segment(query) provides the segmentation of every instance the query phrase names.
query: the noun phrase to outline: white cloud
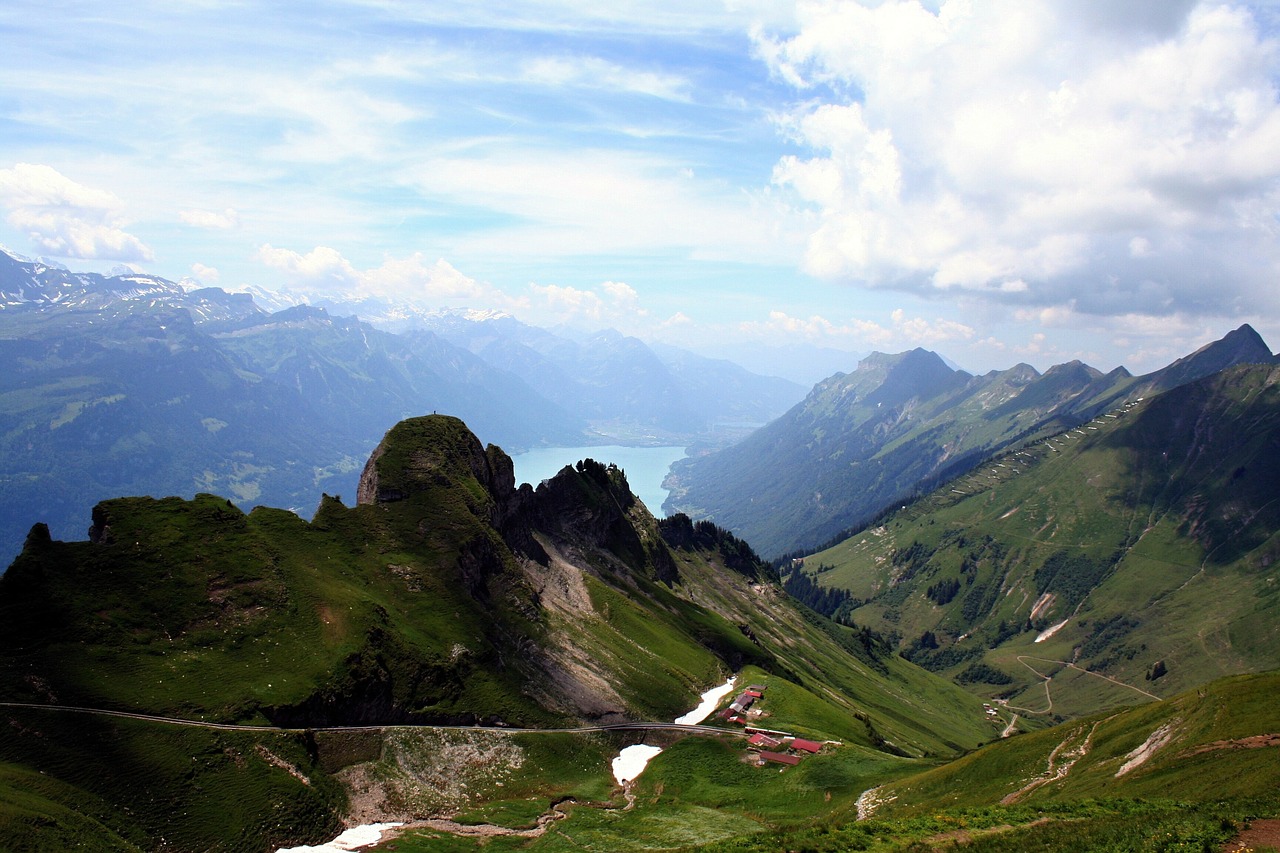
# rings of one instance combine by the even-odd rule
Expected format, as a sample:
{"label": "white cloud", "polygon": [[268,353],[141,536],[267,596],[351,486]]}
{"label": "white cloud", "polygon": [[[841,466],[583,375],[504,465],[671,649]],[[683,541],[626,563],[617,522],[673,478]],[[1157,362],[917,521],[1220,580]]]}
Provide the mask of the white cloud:
{"label": "white cloud", "polygon": [[781,207],[766,195],[752,196],[712,179],[690,178],[687,164],[655,155],[596,149],[565,150],[516,146],[499,141],[462,155],[437,156],[411,169],[407,179],[424,197],[484,208],[503,223],[459,243],[472,251],[532,256],[680,251],[701,259],[777,262],[795,262],[797,255],[796,237],[787,233]]}
{"label": "white cloud", "polygon": [[428,264],[421,252],[402,258],[387,257],[380,266],[362,270],[357,268],[336,249],[320,246],[305,254],[264,244],[255,255],[265,265],[285,273],[289,287],[294,289],[387,297],[430,308],[448,305],[472,306],[479,305],[509,310],[520,305],[520,300],[511,298],[490,286],[464,274],[443,259]]}
{"label": "white cloud", "polygon": [[668,100],[688,100],[689,83],[677,75],[633,69],[594,56],[543,56],[527,60],[520,69],[519,82],[560,88],[567,87],[601,89],[647,95]]}
{"label": "white cloud", "polygon": [[[1032,362],[1042,370],[1050,365],[1078,359],[1105,371],[1121,365],[1138,375],[1158,369],[1212,341],[1220,338],[1226,333],[1221,321],[1188,312],[1178,311],[1162,314],[1117,311],[1113,316],[1101,316],[1080,311],[1070,302],[1057,305],[1012,310],[1005,319],[991,318],[1000,331],[995,336],[969,341],[967,351],[957,356],[996,367],[1005,367],[1009,355]],[[1247,322],[1266,335],[1270,317],[1244,316],[1236,318],[1239,323]]]}
{"label": "white cloud", "polygon": [[194,209],[181,211],[178,218],[184,223],[199,228],[217,230],[230,230],[238,227],[240,223],[239,213],[234,209],[228,208],[221,212]]}
{"label": "white cloud", "polygon": [[630,334],[638,331],[640,326],[649,327],[649,312],[640,303],[639,294],[629,285],[619,282],[608,281],[601,284],[598,289],[584,289],[571,286],[529,284],[530,297],[523,306],[530,321],[551,324],[561,323],[591,330],[612,326]]}
{"label": "white cloud", "polygon": [[606,281],[590,289],[568,285],[530,283],[519,293],[504,291],[464,274],[443,259],[428,263],[420,252],[403,258],[387,257],[380,266],[360,269],[335,249],[319,246],[304,254],[266,244],[259,248],[255,258],[265,265],[285,273],[285,285],[292,291],[385,297],[429,309],[444,307],[467,307],[503,310],[533,324],[571,326],[590,332],[609,326],[636,335],[692,323],[681,314],[662,322],[654,322],[635,288],[623,282]]}
{"label": "white cloud", "polygon": [[740,324],[739,331],[751,338],[773,342],[789,339],[799,339],[813,344],[848,349],[877,349],[895,351],[921,346],[934,347],[945,343],[966,341],[974,337],[975,329],[957,321],[941,318],[929,319],[909,316],[901,309],[894,309],[887,324],[858,318],[835,322],[818,314],[805,318],[792,316],[783,311],[772,311],[766,321],[750,321]]}
{"label": "white cloud", "polygon": [[125,231],[124,203],[112,193],[78,184],[47,165],[20,163],[10,169],[0,170],[0,204],[9,210],[7,220],[10,225],[26,234],[39,251],[58,257],[136,262],[153,260],[153,252],[139,238]]}
{"label": "white cloud", "polygon": [[361,275],[338,251],[328,247],[317,247],[304,255],[291,250],[274,247],[265,243],[256,254],[257,259],[268,266],[283,271],[289,277],[291,285],[322,290],[348,291],[358,289],[361,283]]}
{"label": "white cloud", "polygon": [[202,285],[209,286],[216,285],[220,278],[220,274],[218,269],[200,263],[196,263],[191,266],[191,277]]}
{"label": "white cloud", "polygon": [[1091,313],[1256,310],[1276,306],[1273,282],[1280,269],[1280,114],[1275,81],[1280,75],[1280,45],[1264,36],[1246,10],[1213,2],[1080,3],[1063,0],[943,0],[936,13],[917,0],[804,2],[797,33],[783,40],[757,35],[758,54],[810,99],[782,118],[782,129],[812,153],[779,160],[773,178],[816,209],[819,219],[809,238],[806,267],[817,276],[934,293],[957,290],[1020,304],[1051,304],[1074,298],[1077,310]]}

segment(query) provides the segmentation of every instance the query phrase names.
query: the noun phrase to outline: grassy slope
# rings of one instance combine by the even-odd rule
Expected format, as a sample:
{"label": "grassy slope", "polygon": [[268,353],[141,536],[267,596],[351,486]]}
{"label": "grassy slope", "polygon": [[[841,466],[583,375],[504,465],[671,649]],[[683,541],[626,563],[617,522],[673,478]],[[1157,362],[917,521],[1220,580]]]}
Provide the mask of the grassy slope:
{"label": "grassy slope", "polygon": [[[1280,713],[1274,701],[1280,673],[1224,679],[1164,702],[1100,715],[994,743],[951,763],[920,770],[921,762],[850,747],[825,752],[792,769],[756,768],[742,761],[740,748],[715,740],[687,739],[668,747],[638,780],[636,807],[626,811],[606,807],[586,788],[568,818],[538,839],[494,838],[485,843],[493,850],[569,851],[578,849],[749,851],[927,851],[961,845],[974,850],[1216,850],[1252,818],[1280,814],[1280,763],[1275,762],[1275,739],[1280,736]],[[476,842],[430,831],[415,831],[381,847],[402,851],[471,850]],[[477,822],[507,818],[506,826],[531,825],[537,805],[509,805],[468,815]],[[857,821],[858,794],[876,786],[878,803],[871,820]],[[1158,743],[1146,761],[1115,775],[1148,742]],[[1066,771],[1051,780],[1050,766]],[[1167,731],[1169,738],[1152,740],[1154,734]]]}
{"label": "grassy slope", "polygon": [[[833,567],[818,575],[822,585],[846,588],[867,603],[853,613],[858,622],[901,635],[904,646],[928,630],[939,639],[932,665],[954,675],[982,660],[1016,679],[1013,686],[975,684],[983,695],[1003,694],[1018,709],[1070,716],[1172,693],[1225,674],[1276,667],[1280,635],[1273,615],[1280,587],[1269,567],[1280,549],[1277,510],[1269,491],[1275,481],[1280,418],[1274,369],[1240,369],[1096,420],[1062,435],[999,458],[858,535],[808,560],[808,568]],[[1131,687],[1084,675],[1056,662],[1073,660]],[[941,604],[928,590],[948,580],[957,586],[955,597]],[[1067,624],[1044,642],[1034,642],[1040,631],[1067,619]],[[1168,674],[1153,683],[1144,677],[1161,660]],[[1033,607],[1045,592],[1054,599],[1031,619]],[[1041,681],[1053,674],[1049,699]]]}
{"label": "grassy slope", "polygon": [[[247,516],[217,497],[201,496],[194,501],[126,499],[105,506],[115,544],[57,543],[24,555],[5,576],[5,613],[14,639],[4,660],[8,698],[34,698],[29,672],[45,678],[58,702],[232,721],[262,722],[269,708],[299,703],[327,685],[342,686],[342,679],[360,665],[359,654],[385,634],[399,638],[393,645],[426,676],[436,671],[442,678],[459,670],[447,663],[454,643],[484,651],[483,618],[438,563],[424,554],[407,555],[389,548],[374,529],[355,541],[324,527],[335,515],[364,516],[374,508],[330,508],[315,526],[286,512],[260,509]],[[399,565],[414,574],[420,595],[405,595],[406,582],[389,567]],[[416,698],[420,709],[433,695],[426,684]],[[513,710],[532,714],[528,703]]]}
{"label": "grassy slope", "polygon": [[[493,500],[477,481],[453,470],[405,502],[349,508],[327,499],[310,524],[280,509],[243,513],[222,498],[113,500],[101,506],[95,521],[105,544],[33,541],[0,583],[0,687],[3,700],[103,707],[218,721],[304,724],[415,721],[501,721],[537,726],[569,722],[575,714],[545,688],[546,668],[568,658],[586,662],[614,689],[631,717],[670,720],[696,703],[696,694],[739,667],[770,686],[771,719],[805,735],[849,744],[827,772],[820,760],[795,778],[824,772],[838,804],[865,779],[903,762],[878,746],[918,755],[952,755],[994,736],[976,701],[939,678],[861,645],[857,634],[797,608],[776,586],[725,569],[722,555],[680,548],[673,553],[679,580],[670,586],[656,580],[642,555],[661,546],[653,519],[636,503],[630,510],[635,543],[615,553],[582,540],[554,546],[578,554],[587,606],[552,608],[545,576],[525,573],[489,523]],[[23,838],[33,824],[91,834],[99,823],[127,843],[145,847],[168,831],[178,849],[240,849],[274,819],[283,835],[298,840],[334,823],[344,806],[334,778],[376,779],[379,792],[430,808],[407,794],[416,771],[450,744],[404,741],[346,755],[343,749],[264,734],[266,747],[317,782],[307,787],[257,751],[255,736],[170,729],[162,725],[4,708],[0,737],[2,832]],[[607,758],[619,743],[588,741],[570,748],[578,763],[571,772],[530,745],[524,790],[549,799],[573,790],[597,798],[609,794]],[[463,805],[492,800],[511,808],[510,793],[476,786]],[[744,827],[766,797],[761,793],[725,824]],[[607,499],[580,473],[574,484],[600,503]],[[66,839],[42,831],[44,849],[56,849]],[[32,787],[34,768],[51,786]],[[161,812],[176,821],[173,831],[161,827]],[[795,814],[784,795],[777,814]],[[199,803],[199,791],[225,791]],[[872,769],[841,769],[847,760]]]}
{"label": "grassy slope", "polygon": [[733,621],[747,626],[760,643],[777,657],[781,669],[764,680],[784,682],[783,689],[770,694],[770,706],[783,705],[782,715],[813,736],[879,746],[885,739],[912,755],[948,755],[971,747],[994,736],[976,704],[952,685],[891,654],[868,652],[854,631],[832,623],[790,602],[775,585],[745,582],[721,583],[711,582],[725,573],[707,560],[681,552],[681,572],[709,608],[729,615]]}
{"label": "grassy slope", "polygon": [[318,770],[302,736],[211,731],[32,710],[4,709],[5,733],[0,739],[0,847],[6,850],[57,851],[72,849],[109,850],[217,850],[255,853],[302,836],[316,842],[337,833],[337,812],[345,795],[340,786]]}
{"label": "grassy slope", "polygon": [[[1262,747],[1255,738],[1280,734],[1280,711],[1273,699],[1280,688],[1280,673],[1227,678],[1165,701],[1123,711],[1109,712],[995,743],[957,761],[885,784],[876,793],[879,803],[872,820],[857,822],[853,813],[840,812],[810,828],[779,835],[769,833],[712,846],[715,851],[762,851],[782,848],[816,851],[949,849],[956,842],[976,851],[1083,850],[1219,850],[1249,819],[1280,814],[1280,768],[1274,743]],[[1144,762],[1116,775],[1147,742],[1159,743]],[[1168,731],[1168,739],[1152,737]]]}
{"label": "grassy slope", "polygon": [[[468,822],[527,827],[552,799],[573,794],[579,801],[570,818],[535,840],[502,836],[486,840],[488,848],[556,851],[589,848],[616,850],[679,849],[743,835],[797,827],[850,810],[862,790],[938,760],[895,756],[875,747],[886,739],[915,754],[952,754],[996,735],[969,696],[899,658],[861,660],[832,643],[832,633],[850,643],[855,634],[785,603],[776,587],[725,571],[714,556],[681,551],[677,553],[682,582],[669,592],[659,585],[654,597],[668,607],[687,607],[678,596],[688,595],[726,621],[746,626],[765,650],[787,649],[778,657],[786,676],[750,665],[739,673],[739,683],[767,686],[758,724],[841,744],[784,771],[748,765],[741,740],[690,738],[652,733],[643,742],[669,745],[637,781],[635,809],[622,811],[620,790],[599,790],[600,775],[583,779],[577,771],[563,774],[568,784],[543,788],[541,799],[499,799],[465,813]],[[397,850],[465,850],[476,842],[420,829],[394,841]],[[581,742],[581,753],[600,756],[597,740]],[[606,767],[597,756],[597,775]],[[617,609],[621,596],[609,601]]]}

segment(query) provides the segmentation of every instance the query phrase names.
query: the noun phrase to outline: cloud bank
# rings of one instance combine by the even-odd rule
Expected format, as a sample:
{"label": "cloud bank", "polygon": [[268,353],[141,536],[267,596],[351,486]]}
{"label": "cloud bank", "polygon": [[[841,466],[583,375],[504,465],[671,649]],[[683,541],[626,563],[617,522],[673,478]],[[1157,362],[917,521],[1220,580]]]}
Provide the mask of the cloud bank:
{"label": "cloud bank", "polygon": [[1061,305],[1083,314],[1164,316],[1182,312],[1223,316],[1276,309],[1273,282],[1280,271],[1277,214],[1280,209],[1280,113],[1275,82],[1280,76],[1280,51],[1247,10],[1219,3],[1037,0],[945,0],[934,12],[916,0],[887,0],[874,6],[851,2],[802,2],[797,32],[784,39],[756,33],[757,53],[807,100],[780,115],[780,125],[807,153],[783,157],[774,168],[774,183],[792,189],[815,213],[804,265],[816,276],[925,295],[983,299],[1027,307]]}
{"label": "cloud bank", "polygon": [[154,257],[151,249],[135,236],[125,231],[124,203],[111,193],[81,185],[49,166],[18,163],[13,168],[0,170],[0,205],[8,209],[7,221],[14,228],[27,234],[33,245],[43,252],[60,257],[136,262],[149,261]]}

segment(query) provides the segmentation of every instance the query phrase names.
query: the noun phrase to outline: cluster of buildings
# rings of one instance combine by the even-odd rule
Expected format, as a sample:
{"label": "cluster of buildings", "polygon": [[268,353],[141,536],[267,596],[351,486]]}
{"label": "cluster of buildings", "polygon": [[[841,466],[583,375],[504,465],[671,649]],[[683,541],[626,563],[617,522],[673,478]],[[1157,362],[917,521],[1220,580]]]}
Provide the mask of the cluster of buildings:
{"label": "cluster of buildings", "polygon": [[752,706],[763,697],[766,687],[761,685],[754,685],[748,687],[727,707],[717,714],[720,718],[732,723],[746,724],[748,718],[760,717],[761,713],[759,709],[752,710]]}
{"label": "cluster of buildings", "polygon": [[744,725],[749,735],[748,744],[758,755],[756,762],[760,767],[771,762],[794,767],[807,755],[819,753],[823,744],[793,736],[788,733],[761,728],[750,725],[750,720],[762,717],[762,711],[755,705],[763,698],[766,687],[761,685],[748,686],[728,707],[717,714],[720,718],[730,722]]}
{"label": "cluster of buildings", "polygon": [[[758,750],[757,766],[763,766],[769,763],[775,763],[790,766],[797,765],[806,755],[818,753],[822,747],[820,743],[776,732],[768,732],[756,730],[748,739],[748,744]],[[784,735],[778,739],[772,735]]]}

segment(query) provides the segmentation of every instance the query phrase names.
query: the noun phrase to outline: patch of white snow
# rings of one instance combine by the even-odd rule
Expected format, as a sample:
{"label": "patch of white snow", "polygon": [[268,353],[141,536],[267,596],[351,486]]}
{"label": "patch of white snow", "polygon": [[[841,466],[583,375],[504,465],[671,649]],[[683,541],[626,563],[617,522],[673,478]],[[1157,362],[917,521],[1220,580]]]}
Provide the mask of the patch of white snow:
{"label": "patch of white snow", "polygon": [[1069,620],[1063,620],[1063,621],[1040,632],[1034,641],[1036,643],[1042,642],[1050,638],[1068,623]]}
{"label": "patch of white snow", "polygon": [[702,694],[700,703],[696,708],[674,720],[675,724],[686,725],[695,725],[701,723],[714,712],[723,698],[732,692],[735,680],[732,676],[725,684],[713,688]]}
{"label": "patch of white snow", "polygon": [[661,747],[640,744],[624,748],[612,762],[612,769],[614,777],[620,785],[637,778],[645,768],[650,760],[663,751]]}
{"label": "patch of white snow", "polygon": [[333,840],[321,846],[302,846],[278,849],[275,853],[344,853],[375,844],[381,840],[382,833],[388,829],[403,825],[394,821],[393,823],[378,823],[359,826],[346,830]]}
{"label": "patch of white snow", "polygon": [[1174,720],[1158,728],[1150,734],[1146,741],[1125,756],[1126,761],[1115,774],[1117,778],[1126,774],[1145,763],[1160,749],[1172,741],[1179,721]]}

